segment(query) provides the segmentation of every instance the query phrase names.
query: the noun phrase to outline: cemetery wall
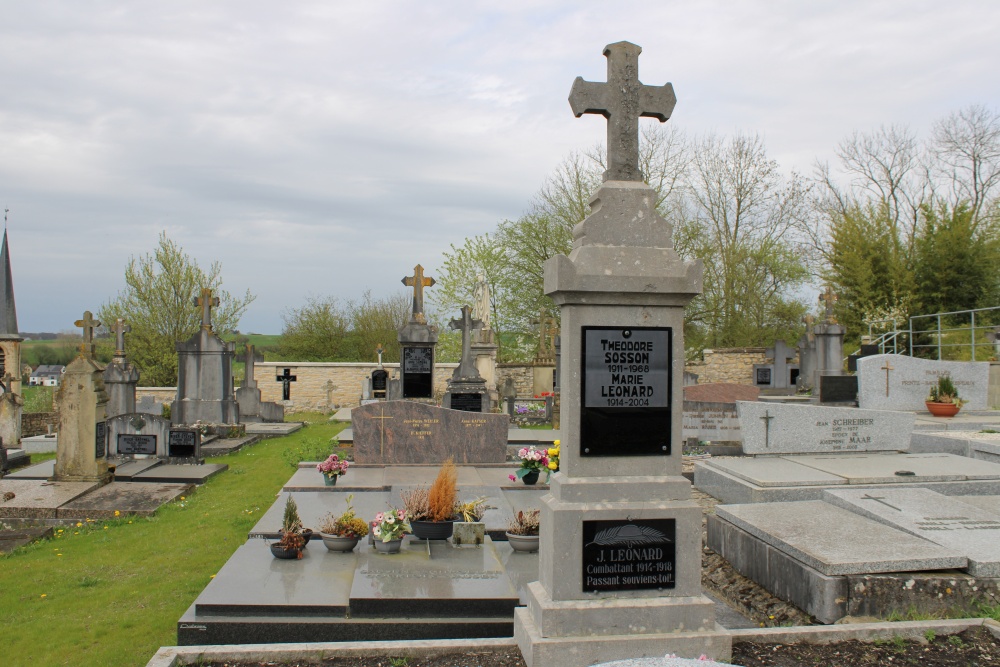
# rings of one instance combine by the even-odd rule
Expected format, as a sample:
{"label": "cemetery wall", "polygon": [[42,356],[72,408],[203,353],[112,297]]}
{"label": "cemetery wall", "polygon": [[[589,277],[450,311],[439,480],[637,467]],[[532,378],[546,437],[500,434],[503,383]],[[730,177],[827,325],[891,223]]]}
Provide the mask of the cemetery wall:
{"label": "cemetery wall", "polygon": [[988,406],[992,409],[1000,409],[1000,362],[991,362],[990,367],[988,394]]}
{"label": "cemetery wall", "polygon": [[513,378],[517,391],[517,397],[533,397],[534,377],[533,365],[529,364],[522,364],[502,363],[497,365],[497,386],[502,385],[504,378],[509,377]]}
{"label": "cemetery wall", "polygon": [[22,415],[22,423],[21,425],[22,437],[31,437],[48,433],[48,425],[52,425],[53,432],[57,430],[58,420],[58,412],[40,412],[38,413],[26,413]]}
{"label": "cemetery wall", "polygon": [[685,367],[685,371],[698,374],[698,384],[717,383],[728,383],[753,385],[752,372],[754,364],[761,364],[768,363],[765,348],[745,348],[706,349],[703,352],[703,361],[688,362]]}

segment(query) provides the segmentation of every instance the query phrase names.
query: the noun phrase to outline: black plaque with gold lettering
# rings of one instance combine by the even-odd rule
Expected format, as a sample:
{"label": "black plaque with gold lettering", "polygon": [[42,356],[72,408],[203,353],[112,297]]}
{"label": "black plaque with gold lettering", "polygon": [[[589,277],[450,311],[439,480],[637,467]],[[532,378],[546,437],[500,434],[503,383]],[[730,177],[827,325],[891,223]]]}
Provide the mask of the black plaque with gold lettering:
{"label": "black plaque with gold lettering", "polygon": [[584,592],[653,589],[671,589],[675,587],[675,555],[676,519],[654,519],[650,520],[611,520],[583,521],[583,547],[582,588]]}
{"label": "black plaque with gold lettering", "polygon": [[642,456],[669,455],[671,451],[671,402],[672,328],[665,327],[582,327],[582,367],[580,449],[581,456]]}

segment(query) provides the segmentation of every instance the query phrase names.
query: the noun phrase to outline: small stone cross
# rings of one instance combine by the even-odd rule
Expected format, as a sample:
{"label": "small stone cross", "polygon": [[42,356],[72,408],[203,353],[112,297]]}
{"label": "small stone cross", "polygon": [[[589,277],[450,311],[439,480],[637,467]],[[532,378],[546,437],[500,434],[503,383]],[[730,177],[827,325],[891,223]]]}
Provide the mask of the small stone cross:
{"label": "small stone cross", "polygon": [[776,417],[769,415],[769,410],[766,410],[764,416],[760,417],[761,420],[764,421],[765,429],[765,447],[769,447],[769,438],[770,422]]}
{"label": "small stone cross", "polygon": [[832,287],[828,285],[825,292],[819,297],[819,302],[825,302],[825,312],[826,322],[831,323],[836,323],[836,320],[833,314],[833,306],[838,300],[837,295],[833,292]]}
{"label": "small stone cross", "polygon": [[264,354],[256,351],[253,345],[247,343],[240,359],[244,364],[244,377],[240,387],[256,387],[254,363],[264,361]]}
{"label": "small stone cross", "polygon": [[75,321],[75,326],[79,327],[83,329],[83,342],[80,347],[80,356],[91,359],[95,358],[96,348],[94,342],[94,330],[101,325],[100,321],[94,319],[90,311],[85,311],[83,315],[83,319]]}
{"label": "small stone cross", "polygon": [[886,388],[885,390],[887,398],[889,396],[890,388],[890,376],[889,378],[890,371],[895,369],[891,366],[891,362],[888,358],[885,365],[880,369],[886,371]]}
{"label": "small stone cross", "polygon": [[382,357],[384,349],[381,343],[379,343],[376,348],[375,352],[376,351],[378,359],[378,365],[380,368],[383,366]]}
{"label": "small stone cross", "polygon": [[461,359],[458,371],[458,377],[475,377],[479,374],[474,365],[471,354],[471,332],[482,328],[484,323],[480,320],[471,318],[471,307],[467,305],[463,305],[461,309],[462,317],[459,319],[454,319],[449,322],[450,329],[460,330],[462,334],[462,348]]}
{"label": "small stone cross", "polygon": [[901,509],[890,504],[886,502],[884,497],[876,497],[866,494],[860,498],[862,499],[873,500],[877,502],[893,509],[901,512]]}
{"label": "small stone cross", "polygon": [[201,296],[195,298],[194,303],[202,308],[202,319],[201,328],[212,331],[211,312],[211,307],[220,305],[220,299],[217,297],[212,297],[212,290],[209,288],[203,288],[201,292]]}
{"label": "small stone cross", "polygon": [[116,347],[114,356],[119,357],[125,357],[125,351],[124,334],[131,332],[131,327],[127,324],[123,318],[117,318],[115,324],[111,327],[111,331],[116,335]]}
{"label": "small stone cross", "polygon": [[606,83],[584,81],[583,77],[577,77],[572,86],[569,99],[574,116],[579,117],[586,113],[601,114],[608,120],[607,133],[608,167],[603,180],[640,181],[644,180],[638,165],[638,117],[651,117],[663,122],[669,119],[676,103],[676,97],[670,82],[661,87],[643,85],[638,78],[638,57],[642,50],[640,46],[625,41],[606,45],[603,54],[608,58]]}
{"label": "small stone cross", "polygon": [[276,382],[283,382],[283,396],[282,400],[286,401],[290,400],[290,383],[297,381],[297,376],[290,374],[290,368],[284,368],[282,374],[276,376]]}
{"label": "small stone cross", "polygon": [[426,323],[426,318],[423,312],[423,288],[433,286],[436,282],[434,278],[430,277],[424,277],[422,266],[418,264],[414,268],[414,275],[410,277],[404,277],[401,282],[406,286],[412,286],[414,290],[412,309],[412,321],[419,323]]}
{"label": "small stone cross", "polygon": [[333,380],[327,380],[324,386],[326,393],[327,403],[328,407],[332,405],[332,395],[333,391],[340,388],[331,381]]}

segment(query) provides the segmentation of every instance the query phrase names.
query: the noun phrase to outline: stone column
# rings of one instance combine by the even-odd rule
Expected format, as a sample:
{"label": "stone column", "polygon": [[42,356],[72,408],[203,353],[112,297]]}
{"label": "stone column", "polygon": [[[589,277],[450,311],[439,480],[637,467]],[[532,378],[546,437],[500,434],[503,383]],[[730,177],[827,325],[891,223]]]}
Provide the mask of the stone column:
{"label": "stone column", "polygon": [[80,356],[68,365],[61,381],[55,400],[59,407],[59,425],[56,461],[53,480],[58,481],[78,481],[106,483],[112,480],[107,463],[106,407],[108,399],[102,377],[103,368],[91,358]]}
{"label": "stone column", "polygon": [[813,384],[814,394],[818,396],[820,384],[820,377],[824,375],[844,375],[843,362],[843,342],[846,328],[834,322],[825,322],[816,325],[814,330],[815,338],[815,367]]}

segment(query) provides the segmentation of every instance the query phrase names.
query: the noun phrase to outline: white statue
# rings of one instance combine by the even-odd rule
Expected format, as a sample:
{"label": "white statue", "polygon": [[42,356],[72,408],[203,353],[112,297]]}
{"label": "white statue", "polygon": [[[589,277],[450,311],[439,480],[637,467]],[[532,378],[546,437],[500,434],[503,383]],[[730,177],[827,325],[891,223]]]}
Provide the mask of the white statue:
{"label": "white statue", "polygon": [[473,311],[473,318],[483,321],[483,329],[491,329],[491,303],[489,291],[489,285],[482,274],[478,274],[474,290]]}

